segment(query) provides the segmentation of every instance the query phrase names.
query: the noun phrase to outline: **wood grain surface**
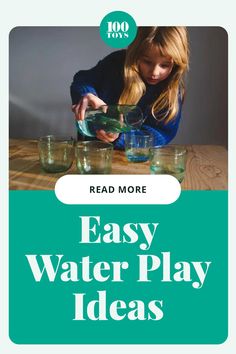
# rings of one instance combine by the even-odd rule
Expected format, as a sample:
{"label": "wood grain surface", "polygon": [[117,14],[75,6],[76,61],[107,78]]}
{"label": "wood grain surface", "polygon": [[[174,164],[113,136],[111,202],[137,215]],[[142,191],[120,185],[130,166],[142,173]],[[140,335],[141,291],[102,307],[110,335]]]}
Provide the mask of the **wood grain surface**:
{"label": "wood grain surface", "polygon": [[[77,173],[74,162],[71,169],[63,173],[46,173],[40,167],[38,154],[37,141],[33,140],[15,139],[10,139],[9,162],[9,188],[15,190],[53,190],[56,182],[58,178],[66,174],[73,174]],[[181,185],[182,189],[187,190],[227,190],[227,151],[224,147],[216,145],[188,145],[187,148],[188,153],[185,177]],[[141,163],[131,163],[127,161],[124,152],[120,151],[114,151],[112,167],[112,174],[149,174],[149,162]]]}

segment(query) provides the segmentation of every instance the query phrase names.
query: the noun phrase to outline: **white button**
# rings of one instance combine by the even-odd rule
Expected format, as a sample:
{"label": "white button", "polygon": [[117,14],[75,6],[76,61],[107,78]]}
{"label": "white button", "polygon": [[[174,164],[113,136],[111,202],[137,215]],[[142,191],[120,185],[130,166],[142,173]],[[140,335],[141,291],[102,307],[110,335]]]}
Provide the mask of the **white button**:
{"label": "white button", "polygon": [[180,195],[181,189],[179,182],[173,176],[167,175],[67,175],[60,178],[55,185],[55,194],[60,201],[65,204],[170,204],[176,201]]}

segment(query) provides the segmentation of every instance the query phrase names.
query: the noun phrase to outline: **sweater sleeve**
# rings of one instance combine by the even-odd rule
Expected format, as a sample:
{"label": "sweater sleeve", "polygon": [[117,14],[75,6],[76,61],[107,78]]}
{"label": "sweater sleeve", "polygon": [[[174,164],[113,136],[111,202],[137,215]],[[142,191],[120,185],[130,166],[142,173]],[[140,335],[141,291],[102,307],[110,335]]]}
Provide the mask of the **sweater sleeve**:
{"label": "sweater sleeve", "polygon": [[[168,144],[172,140],[173,140],[176,135],[181,117],[182,109],[182,104],[180,103],[178,112],[175,117],[175,118],[170,121],[171,122],[166,123],[163,121],[157,123],[155,127],[153,123],[152,126],[147,124],[143,124],[140,131],[141,134],[149,133],[153,135],[154,142],[154,146],[160,146]],[[123,150],[125,147],[124,134],[120,134],[119,138],[114,142],[114,145],[115,149]],[[154,119],[153,116],[152,119]]]}
{"label": "sweater sleeve", "polygon": [[99,91],[105,80],[111,76],[117,66],[120,66],[121,60],[124,56],[124,51],[117,52],[114,52],[110,54],[103,59],[98,62],[96,66],[88,70],[82,70],[76,73],[73,78],[73,81],[70,87],[70,91],[72,100],[72,104],[76,104],[80,101],[81,97],[85,96],[86,94],[91,93],[99,97]]}
{"label": "sweater sleeve", "polygon": [[72,104],[76,104],[80,101],[81,97],[85,96],[87,93],[91,93],[97,96],[96,85],[97,87],[97,81],[98,81],[101,74],[101,70],[102,70],[100,62],[95,66],[95,67],[89,70],[82,70],[75,74],[73,80],[73,81],[70,87],[70,91],[72,100]]}

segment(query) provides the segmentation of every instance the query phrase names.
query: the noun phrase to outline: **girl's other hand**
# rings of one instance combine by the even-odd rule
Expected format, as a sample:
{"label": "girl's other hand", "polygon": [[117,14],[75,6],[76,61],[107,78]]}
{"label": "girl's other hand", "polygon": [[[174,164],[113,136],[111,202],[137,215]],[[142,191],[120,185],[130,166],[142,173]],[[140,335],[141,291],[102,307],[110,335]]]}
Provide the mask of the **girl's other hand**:
{"label": "girl's other hand", "polygon": [[84,120],[85,116],[85,112],[87,107],[90,106],[96,109],[97,108],[98,108],[102,105],[106,105],[106,103],[98,97],[90,93],[86,95],[85,95],[79,102],[78,104],[72,106],[72,110],[75,114],[76,120]]}
{"label": "girl's other hand", "polygon": [[108,133],[103,130],[98,130],[96,133],[96,137],[101,140],[105,142],[111,143],[112,142],[118,138],[119,136],[119,134],[117,133]]}

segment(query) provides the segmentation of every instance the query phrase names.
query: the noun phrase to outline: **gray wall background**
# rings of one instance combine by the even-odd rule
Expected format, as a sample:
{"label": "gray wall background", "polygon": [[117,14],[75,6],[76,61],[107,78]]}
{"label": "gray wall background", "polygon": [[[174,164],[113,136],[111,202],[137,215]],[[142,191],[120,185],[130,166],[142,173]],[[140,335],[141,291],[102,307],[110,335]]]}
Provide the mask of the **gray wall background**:
{"label": "gray wall background", "polygon": [[[55,134],[76,136],[76,132],[73,113],[71,111],[71,102],[69,89],[74,73],[82,69],[88,69],[95,65],[98,61],[109,53],[115,50],[106,46],[100,38],[98,27],[17,27],[11,31],[9,43],[9,104],[10,118],[9,125],[11,138],[37,138],[42,135]],[[188,27],[190,42],[190,70],[187,77],[187,93],[183,111],[183,116],[178,133],[173,142],[184,144],[214,144],[227,145],[227,124],[228,120],[227,105],[227,94],[228,40],[226,31],[219,27]]]}

